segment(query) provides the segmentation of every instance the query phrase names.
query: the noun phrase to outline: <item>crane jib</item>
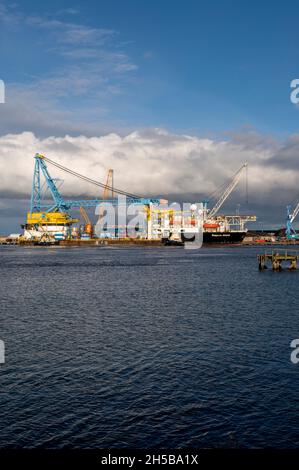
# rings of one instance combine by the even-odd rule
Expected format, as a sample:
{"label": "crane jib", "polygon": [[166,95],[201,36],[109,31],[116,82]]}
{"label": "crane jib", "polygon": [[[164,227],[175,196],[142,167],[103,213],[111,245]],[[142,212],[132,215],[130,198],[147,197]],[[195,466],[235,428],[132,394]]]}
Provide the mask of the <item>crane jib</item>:
{"label": "crane jib", "polygon": [[[57,210],[60,211],[66,211],[72,208],[89,207],[95,207],[101,204],[123,205],[124,204],[151,205],[156,205],[160,203],[160,199],[150,198],[145,198],[105,185],[66,168],[61,165],[56,163],[40,154],[36,154],[33,180],[30,212],[40,212],[42,209],[48,212]],[[58,189],[54,179],[51,176],[47,168],[46,161],[57,167],[71,174],[91,183],[106,189],[110,189],[119,196],[117,198],[109,199],[74,200],[65,200]],[[46,204],[42,202],[41,181],[41,174],[43,174],[47,187],[50,192],[54,202],[54,204]],[[125,200],[121,198],[125,196]]]}

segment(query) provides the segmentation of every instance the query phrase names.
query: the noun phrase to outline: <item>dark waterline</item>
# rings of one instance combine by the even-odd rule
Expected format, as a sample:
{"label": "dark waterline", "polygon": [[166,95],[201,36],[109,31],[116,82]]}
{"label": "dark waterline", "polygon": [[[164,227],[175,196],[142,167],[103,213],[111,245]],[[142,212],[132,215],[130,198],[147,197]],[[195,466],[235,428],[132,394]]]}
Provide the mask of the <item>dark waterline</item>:
{"label": "dark waterline", "polygon": [[0,252],[0,337],[6,344],[6,364],[0,365],[1,391],[0,447],[90,448],[121,447],[139,448],[162,447],[297,447],[299,442],[298,426],[299,400],[298,396],[299,367],[290,362],[290,341],[299,337],[298,291],[299,272],[258,272],[256,254],[261,251],[251,247],[212,248],[190,251],[179,248],[37,248],[1,247]]}

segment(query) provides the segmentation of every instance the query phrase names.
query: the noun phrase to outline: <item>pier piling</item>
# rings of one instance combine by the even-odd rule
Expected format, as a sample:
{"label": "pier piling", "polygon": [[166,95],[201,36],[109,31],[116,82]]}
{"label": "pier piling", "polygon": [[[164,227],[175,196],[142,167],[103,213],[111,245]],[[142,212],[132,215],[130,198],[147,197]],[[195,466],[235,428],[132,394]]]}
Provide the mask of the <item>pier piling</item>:
{"label": "pier piling", "polygon": [[265,253],[258,256],[259,270],[262,271],[267,269],[267,260],[272,264],[272,271],[282,271],[282,262],[290,262],[288,269],[293,271],[297,269],[297,262],[299,258],[298,253],[293,251],[279,251],[269,253]]}

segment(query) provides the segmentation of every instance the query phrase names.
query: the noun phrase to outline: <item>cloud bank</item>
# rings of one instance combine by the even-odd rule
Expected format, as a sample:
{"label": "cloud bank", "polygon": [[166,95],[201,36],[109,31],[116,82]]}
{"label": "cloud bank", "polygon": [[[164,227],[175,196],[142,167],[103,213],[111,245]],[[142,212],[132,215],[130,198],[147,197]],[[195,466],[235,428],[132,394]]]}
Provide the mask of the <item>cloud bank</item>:
{"label": "cloud bank", "polygon": [[[235,134],[228,140],[219,141],[188,135],[173,134],[163,129],[148,129],[140,131],[136,131],[124,136],[112,133],[99,137],[73,136],[40,138],[29,132],[18,134],[10,134],[0,137],[0,188],[1,196],[14,198],[29,197],[33,170],[33,157],[36,152],[44,154],[53,160],[80,173],[104,182],[108,168],[114,168],[115,186],[137,194],[148,196],[165,196],[172,195],[183,199],[188,195],[202,197],[214,192],[226,182],[246,160],[249,165],[249,188],[251,200],[255,204],[284,205],[294,199],[298,192],[299,163],[297,157],[299,149],[299,136],[293,136],[284,142],[279,142],[251,131],[244,134]],[[48,166],[53,177],[65,178],[62,191],[65,196],[101,196],[96,193],[99,189]],[[237,195],[244,191],[244,182],[241,181]]]}

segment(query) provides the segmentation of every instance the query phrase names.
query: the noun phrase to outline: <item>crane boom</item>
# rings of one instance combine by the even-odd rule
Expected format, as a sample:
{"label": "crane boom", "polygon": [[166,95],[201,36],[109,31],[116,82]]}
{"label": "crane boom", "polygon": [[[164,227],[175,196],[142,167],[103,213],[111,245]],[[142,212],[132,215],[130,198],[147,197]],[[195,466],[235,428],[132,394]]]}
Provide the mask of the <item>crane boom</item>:
{"label": "crane boom", "polygon": [[[110,190],[111,192],[112,198],[114,198],[113,183],[113,169],[109,169],[108,172],[107,176],[106,183],[103,190],[103,197],[102,195],[103,200],[107,200],[109,195]],[[101,206],[99,212],[99,220],[102,220],[104,215],[104,208],[105,207]]]}
{"label": "crane boom", "polygon": [[291,214],[290,215],[290,220],[292,223],[297,216],[299,212],[299,202],[298,202],[295,208]]}
{"label": "crane boom", "polygon": [[[46,212],[67,212],[70,208],[91,207],[95,207],[105,201],[117,206],[119,202],[114,193],[124,196],[128,205],[133,204],[143,205],[156,204],[160,203],[160,199],[146,198],[140,197],[112,187],[94,181],[77,173],[67,169],[66,170],[74,175],[82,178],[102,187],[107,187],[108,190],[113,191],[113,199],[108,200],[106,199],[78,200],[65,200],[56,185],[55,180],[51,177],[46,164],[46,161],[64,170],[65,168],[48,159],[44,156],[40,154],[35,154],[35,163],[32,190],[30,213],[41,212],[42,210],[46,210]],[[43,174],[46,184],[50,191],[53,199],[52,204],[47,204],[42,201],[41,192],[41,174]]]}
{"label": "crane boom", "polygon": [[293,226],[293,222],[298,214],[299,212],[299,201],[294,209],[291,213],[291,207],[289,204],[287,207],[287,211],[286,230],[286,237],[288,240],[292,240],[296,239],[297,240],[299,238],[296,230]]}
{"label": "crane boom", "polygon": [[113,169],[109,169],[108,171],[106,183],[103,192],[103,198],[104,200],[108,198],[110,190],[111,190],[112,196],[112,198],[114,198],[113,183]]}
{"label": "crane boom", "polygon": [[80,213],[83,218],[85,222],[85,224],[91,224],[91,222],[87,213],[84,207],[82,205],[80,208]]}
{"label": "crane boom", "polygon": [[57,187],[54,179],[50,175],[47,166],[45,162],[45,157],[40,154],[35,154],[35,165],[33,181],[31,203],[31,212],[38,211],[41,209],[41,187],[40,180],[41,172],[43,173],[45,180],[50,191],[53,199],[55,203],[54,207],[55,207],[60,211],[68,210],[64,200]]}
{"label": "crane boom", "polygon": [[[244,169],[247,169],[248,165],[249,164],[245,163],[239,169],[234,176],[220,197],[214,206],[209,212],[207,217],[209,219],[215,216],[226,200],[230,195],[237,185],[242,175]],[[299,207],[298,210],[299,212]]]}

